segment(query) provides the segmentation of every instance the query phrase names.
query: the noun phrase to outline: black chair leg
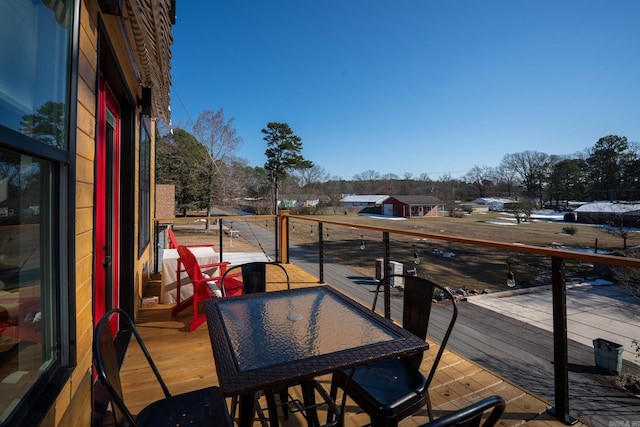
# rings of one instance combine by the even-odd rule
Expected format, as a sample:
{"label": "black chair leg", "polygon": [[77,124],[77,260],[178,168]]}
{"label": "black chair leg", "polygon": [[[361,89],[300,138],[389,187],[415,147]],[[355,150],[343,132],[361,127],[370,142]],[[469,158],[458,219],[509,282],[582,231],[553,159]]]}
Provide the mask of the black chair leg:
{"label": "black chair leg", "polygon": [[233,420],[236,416],[238,405],[238,396],[233,396],[231,399],[231,403],[230,414]]}
{"label": "black chair leg", "polygon": [[253,425],[253,416],[256,410],[255,405],[255,394],[246,394],[239,397],[238,404],[239,412],[238,416],[239,418],[238,425]]}
{"label": "black chair leg", "polygon": [[381,419],[373,418],[372,416],[371,423],[371,427],[397,427],[398,425],[398,420],[396,419],[391,420],[387,419]]}
{"label": "black chair leg", "polygon": [[315,397],[315,389],[313,385],[309,382],[303,382],[301,385],[303,397],[304,404],[307,409],[306,411],[306,415],[308,427],[319,426],[320,424],[317,412],[317,407]]}
{"label": "black chair leg", "polygon": [[[335,402],[337,402],[337,394],[338,386],[334,378],[331,382],[330,393],[330,398]],[[334,413],[334,412],[330,406],[327,411],[327,421],[328,423],[333,420],[334,417],[338,415],[339,414]],[[344,395],[343,399],[347,397],[345,396]]]}
{"label": "black chair leg", "polygon": [[269,417],[269,425],[272,427],[278,427],[279,425],[277,406],[275,399],[275,395],[273,390],[269,389],[264,391],[265,397],[267,402],[267,406]]}
{"label": "black chair leg", "polygon": [[289,397],[288,393],[288,389],[289,388],[285,387],[281,389],[280,389],[279,393],[281,408],[282,406],[283,416],[285,420],[288,420],[289,416],[289,410],[288,401]]}

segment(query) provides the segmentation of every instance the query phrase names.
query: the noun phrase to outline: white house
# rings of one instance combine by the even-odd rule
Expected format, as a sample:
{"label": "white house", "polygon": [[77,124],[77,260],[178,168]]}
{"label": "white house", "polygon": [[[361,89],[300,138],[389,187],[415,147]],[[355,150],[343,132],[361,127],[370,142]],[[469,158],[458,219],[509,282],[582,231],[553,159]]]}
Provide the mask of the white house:
{"label": "white house", "polygon": [[595,201],[583,205],[575,209],[576,221],[581,223],[600,224],[606,224],[613,223],[634,226],[640,225],[640,201]]}
{"label": "white house", "polygon": [[352,206],[365,207],[369,207],[382,206],[384,201],[390,196],[386,195],[350,195],[345,197],[340,200],[340,206],[347,207]]}
{"label": "white house", "polygon": [[507,198],[500,198],[484,197],[482,198],[478,198],[472,201],[473,204],[484,205],[488,205],[490,211],[500,211],[504,210],[506,205],[517,203],[517,201],[513,199]]}

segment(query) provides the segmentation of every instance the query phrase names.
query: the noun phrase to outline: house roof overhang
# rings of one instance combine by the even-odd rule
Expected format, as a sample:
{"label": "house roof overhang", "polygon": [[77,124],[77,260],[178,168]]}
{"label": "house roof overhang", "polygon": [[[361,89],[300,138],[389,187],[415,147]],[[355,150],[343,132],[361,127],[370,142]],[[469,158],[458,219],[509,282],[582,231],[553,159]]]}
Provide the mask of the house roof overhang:
{"label": "house roof overhang", "polygon": [[125,0],[122,15],[122,20],[125,33],[131,44],[131,53],[136,66],[141,86],[151,89],[151,115],[160,117],[170,124],[170,98],[171,76],[170,70],[171,48],[173,41],[172,30],[173,16],[175,16],[175,0]]}

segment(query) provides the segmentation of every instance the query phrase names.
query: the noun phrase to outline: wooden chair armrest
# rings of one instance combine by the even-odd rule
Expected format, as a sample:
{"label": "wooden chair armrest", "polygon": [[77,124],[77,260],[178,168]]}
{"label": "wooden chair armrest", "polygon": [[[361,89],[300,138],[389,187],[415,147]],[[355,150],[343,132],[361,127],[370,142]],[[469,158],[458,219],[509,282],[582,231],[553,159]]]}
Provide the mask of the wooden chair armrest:
{"label": "wooden chair armrest", "polygon": [[210,264],[199,264],[199,266],[201,270],[206,270],[211,269],[216,267],[220,267],[223,274],[225,270],[226,272],[227,265],[228,267],[231,263],[227,261],[223,262],[218,262]]}

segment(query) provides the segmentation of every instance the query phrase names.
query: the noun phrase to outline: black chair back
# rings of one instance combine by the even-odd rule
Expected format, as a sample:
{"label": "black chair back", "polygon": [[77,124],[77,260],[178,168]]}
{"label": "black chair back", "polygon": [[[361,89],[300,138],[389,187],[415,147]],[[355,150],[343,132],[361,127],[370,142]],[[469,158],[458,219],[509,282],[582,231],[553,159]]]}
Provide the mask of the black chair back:
{"label": "black chair back", "polygon": [[237,269],[241,270],[243,286],[243,294],[248,294],[262,292],[266,292],[267,276],[267,266],[273,266],[282,270],[286,281],[287,289],[290,289],[290,279],[287,271],[282,265],[276,262],[266,262],[256,261],[237,265],[229,268],[221,278],[221,288],[224,296],[226,296],[225,287],[224,283],[226,278],[235,273]]}
{"label": "black chair back", "polygon": [[[290,282],[290,278],[287,271],[284,266],[276,262],[256,261],[233,266],[227,270],[221,279],[220,286],[224,298],[226,291],[225,280],[229,278],[234,278],[237,274],[237,270],[240,269],[242,278],[242,294],[250,294],[262,292],[266,292],[267,284],[267,266],[273,266],[278,269],[282,270],[286,283],[287,289],[291,289]],[[267,401],[270,419],[277,419],[277,411],[273,389],[267,389],[265,393]],[[288,416],[288,407],[286,403],[288,399],[288,388],[285,387],[278,390],[280,397],[280,402],[285,403],[282,407],[285,412],[285,416]],[[231,405],[231,414],[234,415],[236,411],[237,397],[233,397]],[[262,420],[265,425],[263,412],[258,403],[255,403]],[[258,394],[255,395],[257,400]]]}
{"label": "black chair back", "polygon": [[[437,369],[438,363],[443,353],[457,318],[458,312],[457,303],[452,293],[444,287],[429,280],[418,276],[393,274],[384,277],[377,286],[372,307],[375,312],[379,293],[384,287],[391,288],[395,278],[402,278],[404,282],[403,312],[402,327],[422,339],[426,339],[427,335],[429,322],[432,311],[433,302],[436,291],[444,296],[446,303],[452,305],[452,313],[446,330],[427,381],[430,383]],[[423,357],[423,352],[409,358],[418,369]]]}
{"label": "black chair back", "polygon": [[436,285],[430,281],[422,279],[416,276],[404,277],[404,290],[403,319],[402,326],[420,338],[426,339],[430,316],[434,291]]}
{"label": "black chair back", "polygon": [[[413,414],[426,404],[429,417],[433,421],[432,406],[429,395],[429,387],[434,377],[457,318],[457,303],[453,295],[445,288],[424,278],[408,275],[390,275],[383,278],[376,288],[372,309],[374,312],[381,289],[385,294],[385,317],[391,318],[390,306],[392,282],[399,278],[403,278],[403,328],[423,339],[427,339],[427,331],[431,316],[438,310],[438,323],[447,325],[427,377],[419,370],[423,360],[423,353],[396,359],[383,360],[351,371],[338,371],[332,375],[331,396],[336,398],[339,387],[371,418],[371,425],[394,427],[403,419]],[[389,372],[389,380],[376,373],[385,370]],[[447,306],[433,308],[435,302]]]}
{"label": "black chair back", "polygon": [[[101,318],[95,328],[93,345],[94,363],[99,379],[109,393],[113,412],[115,425],[119,427],[139,426],[168,427],[174,427],[178,425],[206,425],[232,427],[232,422],[228,413],[225,400],[218,387],[208,387],[172,396],[167,387],[141,338],[139,333],[133,321],[126,312],[120,309],[112,309]],[[148,405],[140,411],[135,418],[124,403],[120,378],[120,366],[111,332],[110,321],[113,315],[117,315],[122,330],[131,331],[137,342],[163,391],[165,397]]]}
{"label": "black chair back", "polygon": [[124,404],[120,375],[120,366],[111,332],[111,317],[117,314],[122,329],[131,331],[135,337],[148,362],[161,386],[166,397],[170,396],[169,391],[142,340],[132,320],[126,312],[121,309],[116,308],[108,311],[99,321],[94,331],[93,352],[95,366],[99,379],[106,389],[110,396],[116,426],[137,425],[134,417]]}
{"label": "black chair back", "polygon": [[111,401],[114,420],[116,426],[126,425],[128,423],[135,426],[135,421],[124,405],[122,390],[119,372],[120,368],[113,338],[111,334],[110,317],[105,315],[99,322],[96,328],[94,343],[94,352],[95,366],[100,380],[107,390]]}
{"label": "black chair back", "polygon": [[248,294],[262,292],[266,292],[266,263],[254,262],[241,265],[241,269],[243,282],[243,293]]}

